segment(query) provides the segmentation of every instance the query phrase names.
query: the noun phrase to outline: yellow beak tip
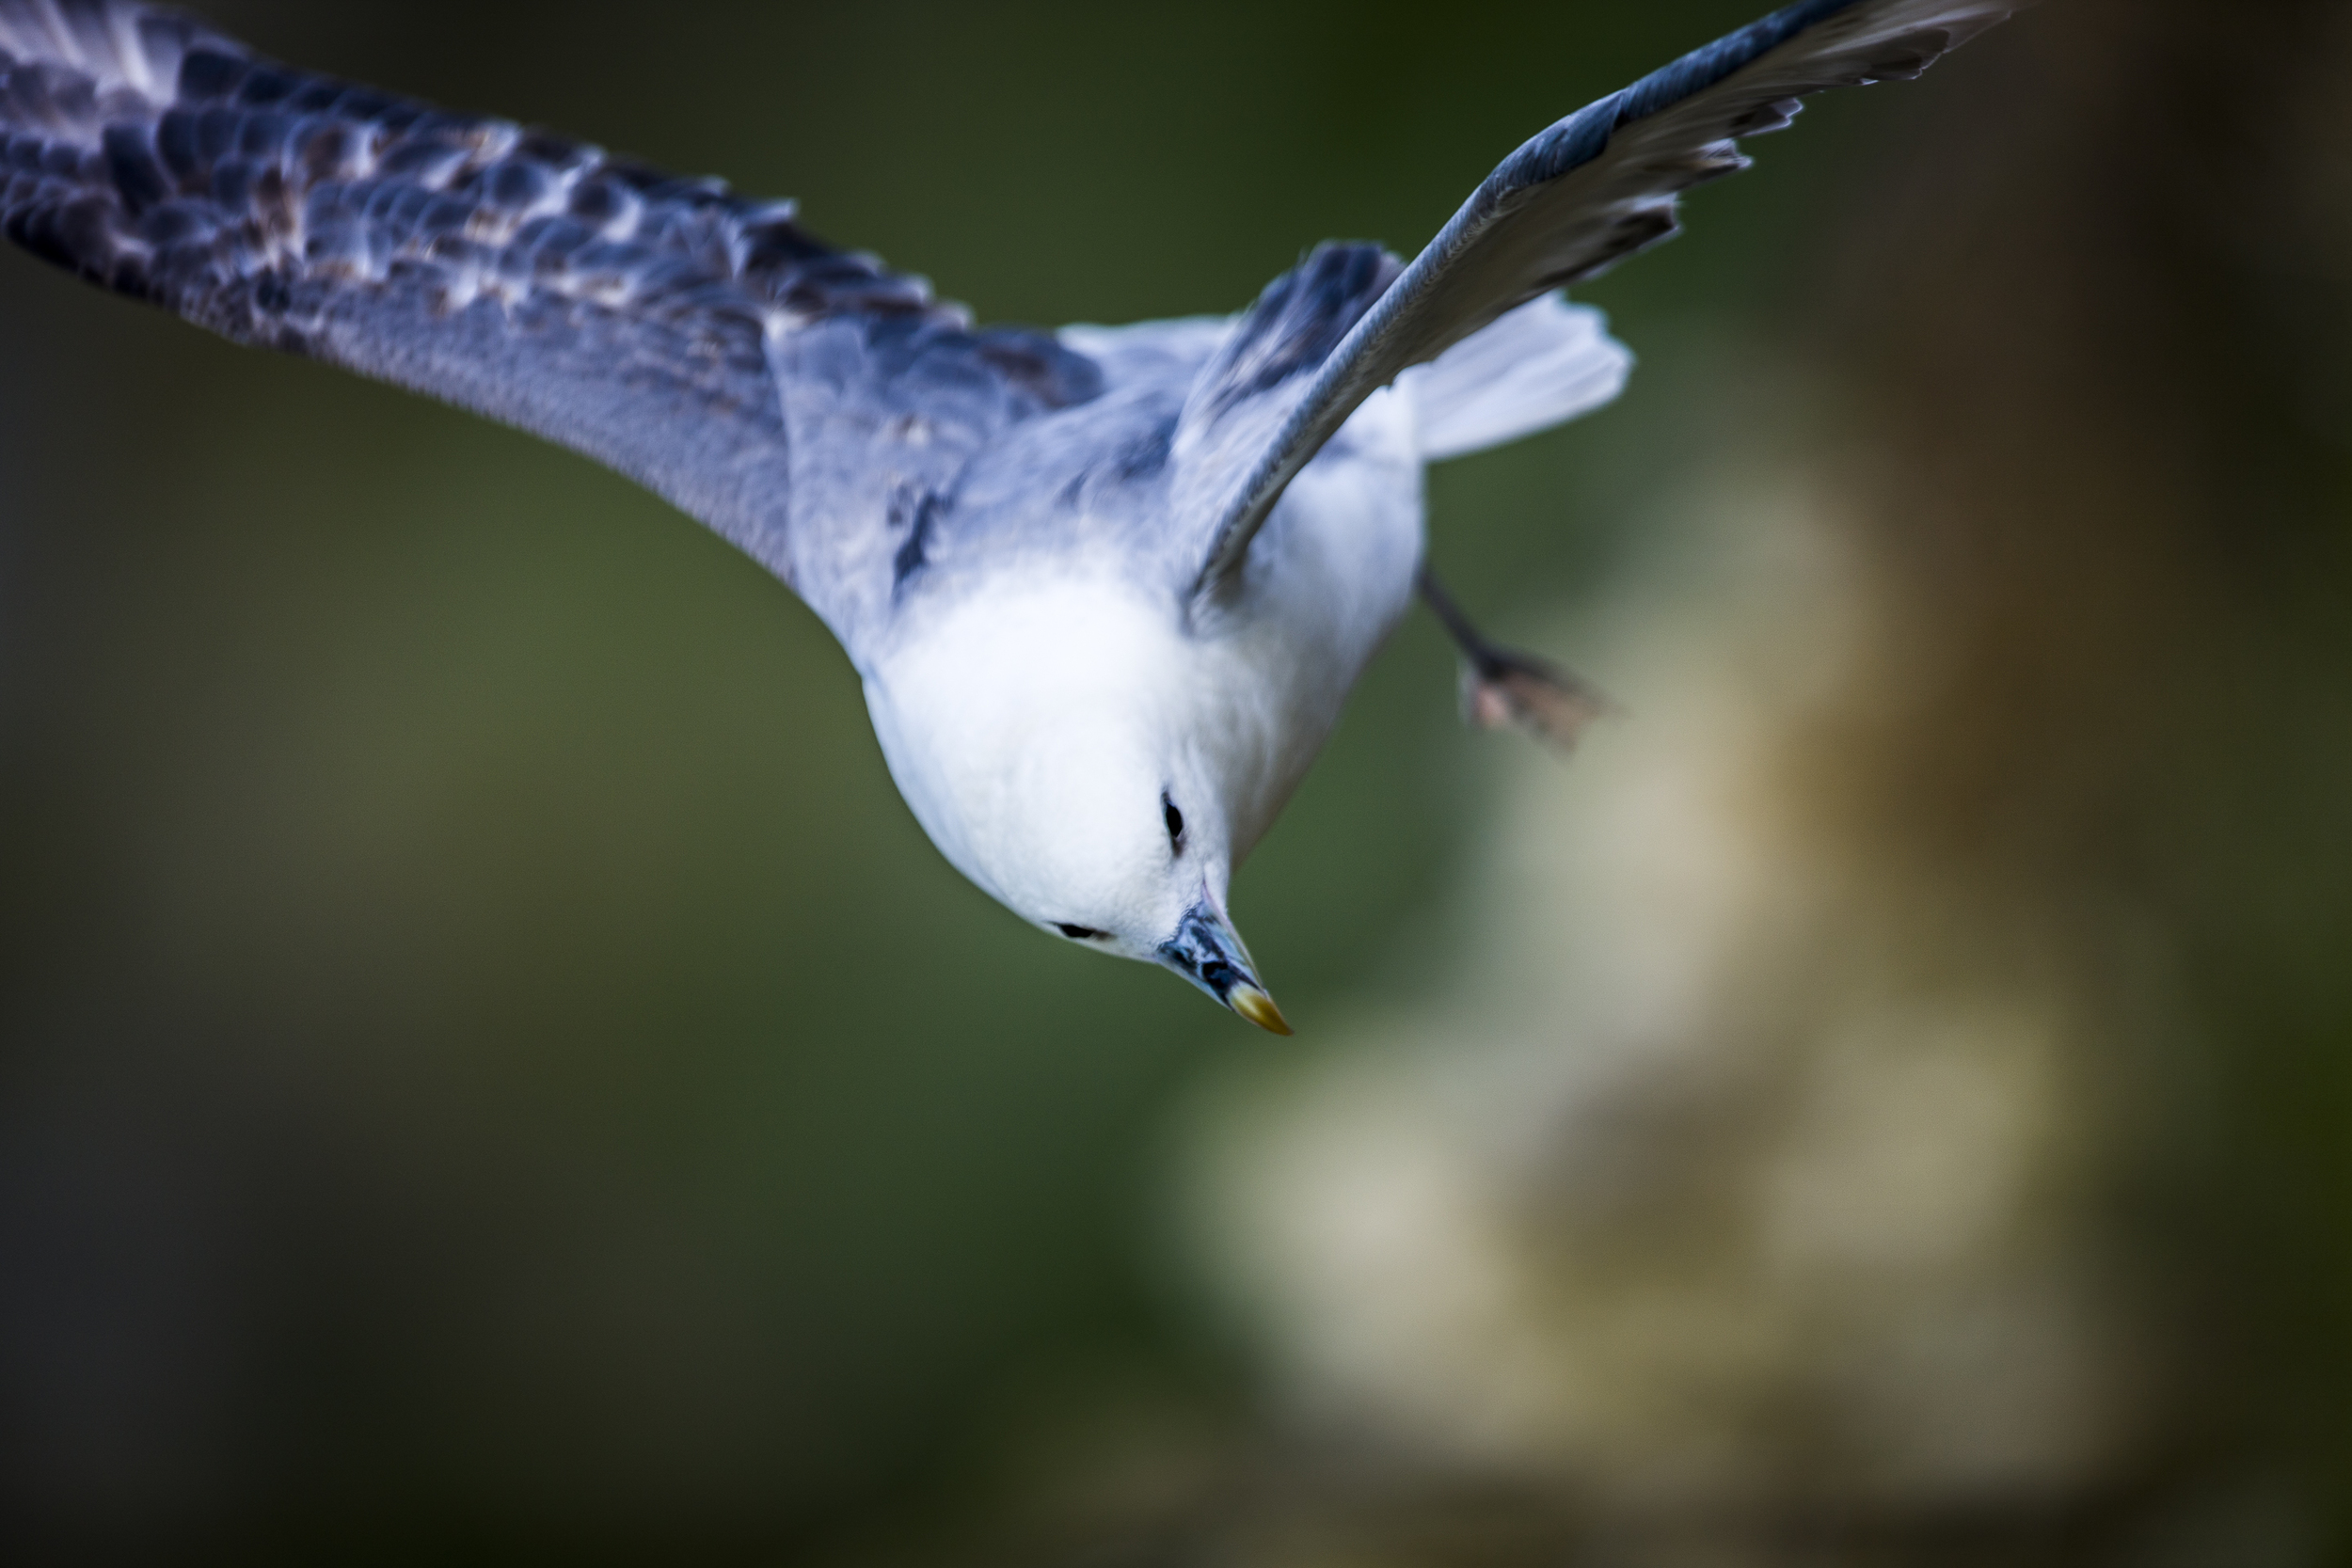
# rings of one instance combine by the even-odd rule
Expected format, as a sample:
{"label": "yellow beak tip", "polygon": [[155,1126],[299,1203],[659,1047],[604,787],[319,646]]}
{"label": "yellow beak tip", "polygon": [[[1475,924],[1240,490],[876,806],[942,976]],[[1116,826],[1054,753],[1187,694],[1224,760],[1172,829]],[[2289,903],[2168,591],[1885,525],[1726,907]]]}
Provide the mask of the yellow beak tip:
{"label": "yellow beak tip", "polygon": [[1262,990],[1248,987],[1236,987],[1230,995],[1229,1004],[1233,1011],[1250,1022],[1275,1035],[1286,1037],[1292,1036],[1294,1032],[1269,995]]}

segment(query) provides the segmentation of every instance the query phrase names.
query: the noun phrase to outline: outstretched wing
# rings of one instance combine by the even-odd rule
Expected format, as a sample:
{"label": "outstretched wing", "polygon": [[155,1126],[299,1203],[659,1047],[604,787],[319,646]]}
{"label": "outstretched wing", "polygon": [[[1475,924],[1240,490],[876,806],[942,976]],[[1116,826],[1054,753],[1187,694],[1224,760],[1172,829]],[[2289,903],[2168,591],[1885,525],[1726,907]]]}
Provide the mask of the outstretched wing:
{"label": "outstretched wing", "polygon": [[1345,336],[1311,374],[1295,374],[1279,407],[1261,406],[1256,417],[1270,436],[1248,455],[1225,453],[1218,473],[1178,479],[1195,507],[1184,519],[1206,544],[1195,594],[1211,592],[1231,578],[1286,485],[1370,393],[1523,303],[1589,277],[1675,233],[1680,192],[1747,166],[1735,138],[1786,128],[1811,91],[1916,75],[1938,57],[2033,0],[1806,0],[1782,8],[1556,123],[1507,157],[1387,291],[1354,316]]}
{"label": "outstretched wing", "polygon": [[819,243],[796,224],[790,204],[747,201],[716,182],[675,179],[590,147],[499,120],[452,114],[271,64],[181,14],[125,0],[0,0],[0,223],[17,244],[97,283],[151,301],[236,341],[309,355],[450,401],[558,441],[625,472],[711,526],[798,589],[850,647],[888,605],[892,561],[916,522],[909,498],[946,492],[961,465],[1010,422],[1092,396],[1100,380],[1093,364],[1040,332],[973,329],[961,309],[933,301],[924,284]]}

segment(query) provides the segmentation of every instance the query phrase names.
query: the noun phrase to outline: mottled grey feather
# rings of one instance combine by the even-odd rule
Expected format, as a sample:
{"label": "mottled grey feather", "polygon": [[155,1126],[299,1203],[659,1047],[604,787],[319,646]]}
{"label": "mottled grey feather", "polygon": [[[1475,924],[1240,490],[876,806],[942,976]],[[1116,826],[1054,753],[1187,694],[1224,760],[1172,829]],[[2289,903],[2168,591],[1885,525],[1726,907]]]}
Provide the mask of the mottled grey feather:
{"label": "mottled grey feather", "polygon": [[821,244],[796,224],[791,206],[739,198],[717,182],[678,180],[587,146],[490,119],[451,114],[275,65],[181,14],[122,0],[0,0],[0,224],[16,243],[96,282],[171,309],[236,341],[306,354],[451,401],[559,441],[628,473],[710,525],[796,587],[856,654],[889,604],[927,496],[949,493],[966,463],[1013,424],[1097,396],[1099,369],[1046,333],[979,329],[915,280]]}
{"label": "mottled grey feather", "polygon": [[1783,8],[1571,115],[1523,145],[1494,171],[1288,403],[1283,418],[1254,453],[1228,455],[1178,521],[1202,546],[1196,593],[1211,593],[1238,570],[1251,540],[1287,484],[1370,393],[1518,306],[1556,288],[1587,278],[1677,232],[1677,197],[1690,187],[1746,166],[1735,138],[1785,128],[1806,94],[1826,88],[1916,75],[1938,57],[2033,0],[1808,0]]}

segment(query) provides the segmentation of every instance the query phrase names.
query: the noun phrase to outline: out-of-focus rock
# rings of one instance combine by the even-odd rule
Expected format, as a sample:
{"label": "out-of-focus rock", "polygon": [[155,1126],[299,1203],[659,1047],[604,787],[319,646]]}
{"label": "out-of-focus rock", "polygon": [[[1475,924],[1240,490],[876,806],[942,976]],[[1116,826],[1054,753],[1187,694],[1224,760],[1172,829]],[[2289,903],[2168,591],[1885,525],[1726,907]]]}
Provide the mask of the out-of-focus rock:
{"label": "out-of-focus rock", "polygon": [[[1591,588],[1593,610],[1547,637],[1630,708],[1564,768],[1531,751],[1504,762],[1483,855],[1432,927],[1460,933],[1449,961],[1414,949],[1424,989],[1372,998],[1294,1067],[1236,1073],[1197,1124],[1190,1223],[1276,1410],[1275,1513],[1322,1544],[1265,1560],[1404,1563],[2314,1563],[2344,1519],[2343,1314],[2346,723],[2342,420],[2347,282],[2340,103],[2352,53],[2344,8],[2316,0],[2081,0],[2036,8],[1993,51],[1930,79],[1943,119],[1840,195],[1849,226],[1778,345],[1817,379],[1796,397],[1724,368],[1749,455],[1721,451],[1711,485],[1635,529],[1647,563]],[[1512,1521],[1503,1545],[1440,1525],[1391,1550],[1403,1520]]]}

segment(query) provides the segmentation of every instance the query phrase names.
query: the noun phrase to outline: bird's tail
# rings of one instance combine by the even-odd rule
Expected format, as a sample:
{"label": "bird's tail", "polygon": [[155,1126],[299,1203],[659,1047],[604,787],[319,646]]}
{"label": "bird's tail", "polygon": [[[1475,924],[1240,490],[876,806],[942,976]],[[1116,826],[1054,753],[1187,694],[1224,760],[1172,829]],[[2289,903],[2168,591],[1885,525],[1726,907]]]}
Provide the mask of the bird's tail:
{"label": "bird's tail", "polygon": [[1412,369],[1400,377],[1414,402],[1422,455],[1425,461],[1438,461],[1504,444],[1581,415],[1613,400],[1621,389],[1633,361],[1629,352],[1608,334],[1603,313],[1551,293],[1516,309],[1447,350],[1436,361]]}

